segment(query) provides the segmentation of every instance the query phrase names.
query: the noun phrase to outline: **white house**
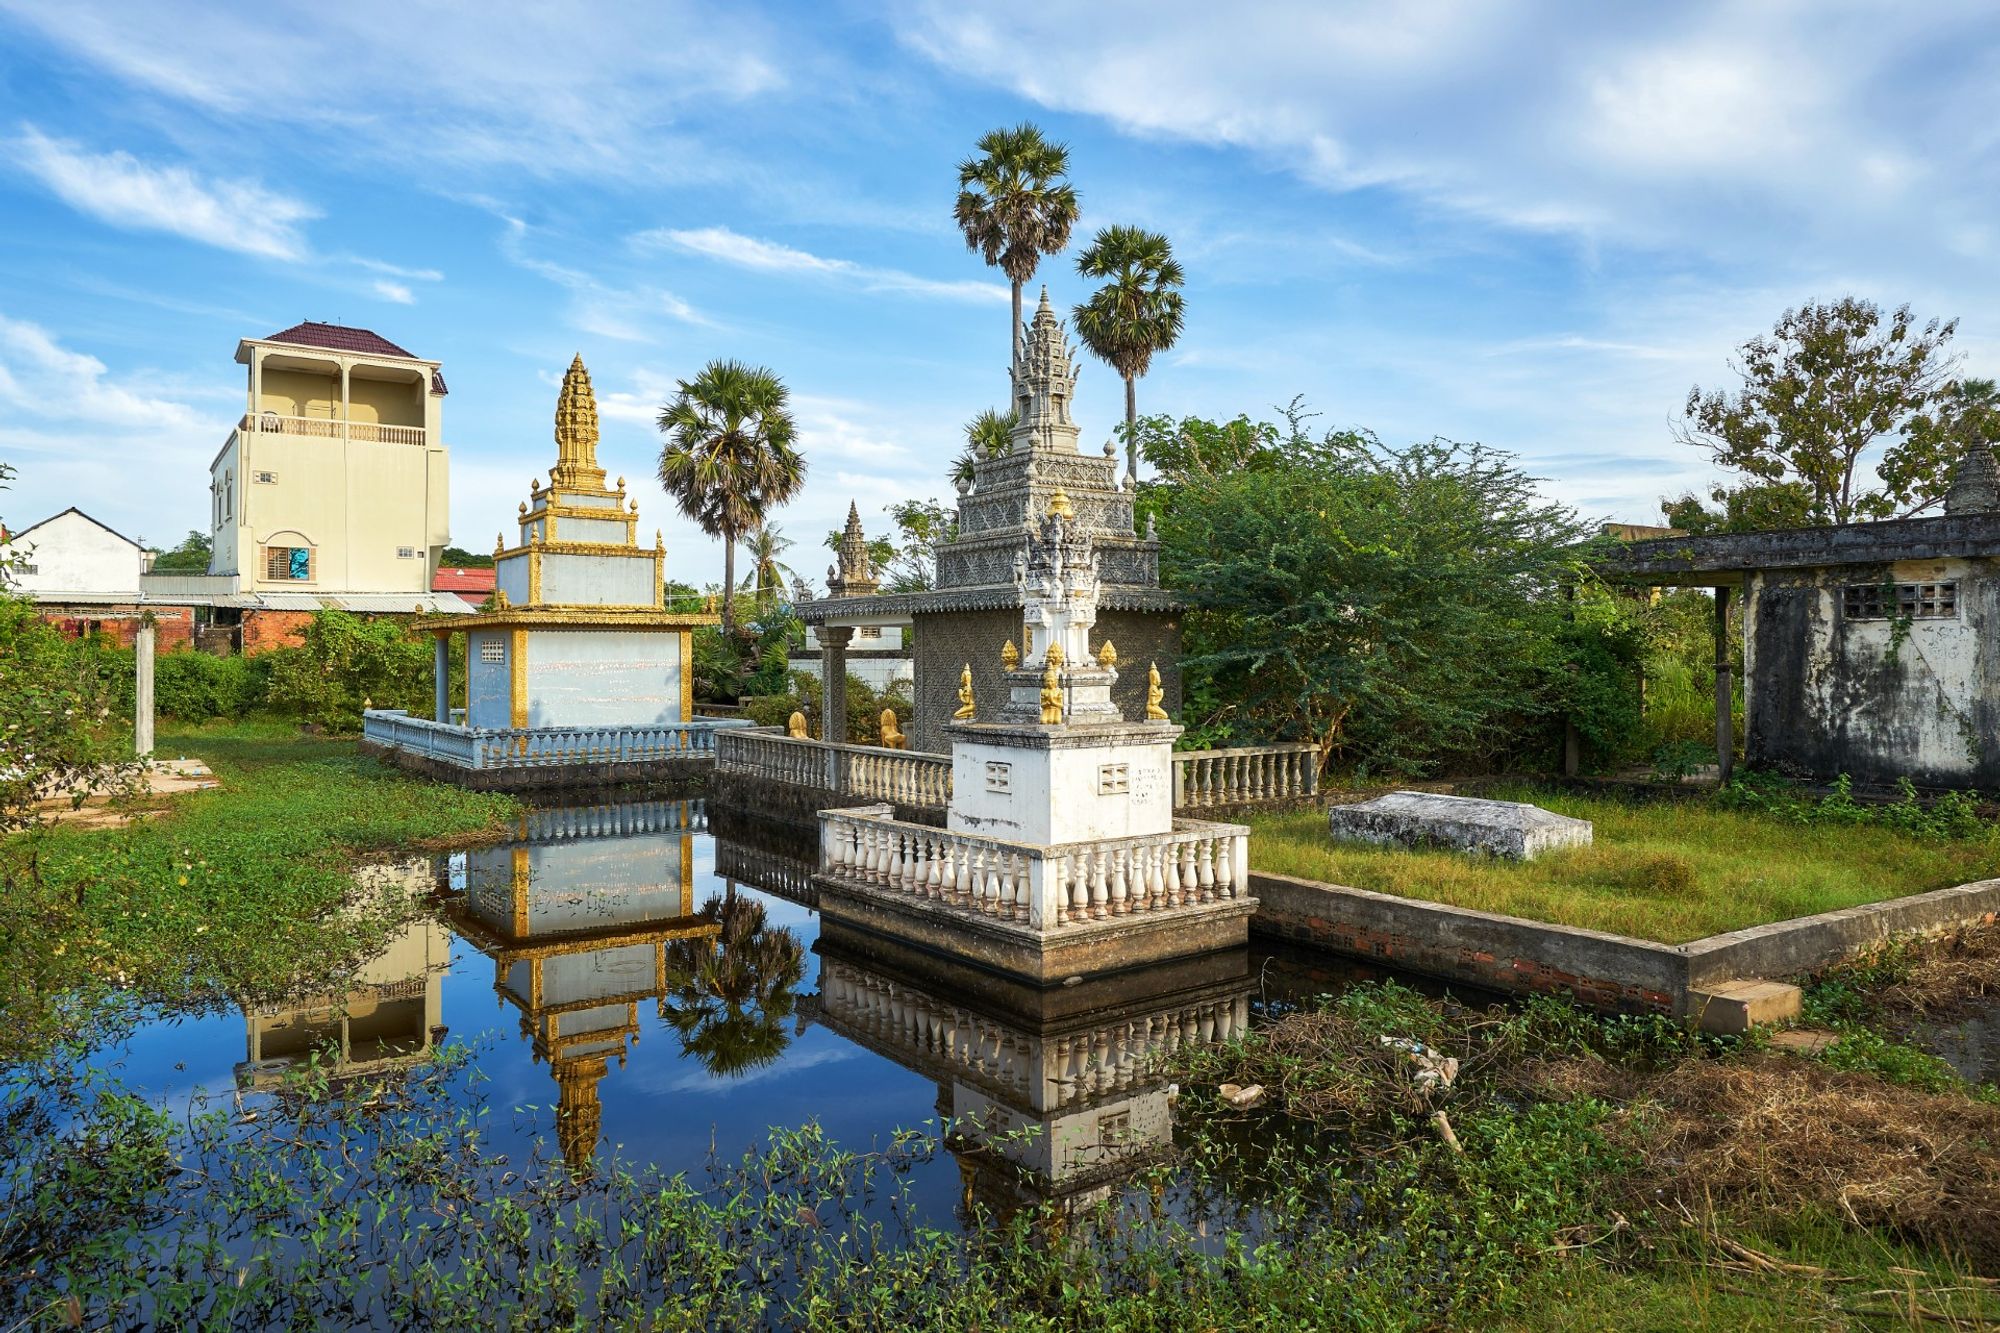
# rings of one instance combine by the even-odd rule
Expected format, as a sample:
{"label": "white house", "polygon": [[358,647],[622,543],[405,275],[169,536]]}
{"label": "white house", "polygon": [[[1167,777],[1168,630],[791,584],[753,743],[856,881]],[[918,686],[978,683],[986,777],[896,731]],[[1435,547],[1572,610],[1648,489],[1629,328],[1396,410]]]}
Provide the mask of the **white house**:
{"label": "white house", "polygon": [[140,597],[140,576],[152,567],[152,553],[74,506],[13,535],[0,550],[15,561],[4,577],[11,588],[38,601],[72,601],[75,594],[91,595],[91,600],[131,601]]}

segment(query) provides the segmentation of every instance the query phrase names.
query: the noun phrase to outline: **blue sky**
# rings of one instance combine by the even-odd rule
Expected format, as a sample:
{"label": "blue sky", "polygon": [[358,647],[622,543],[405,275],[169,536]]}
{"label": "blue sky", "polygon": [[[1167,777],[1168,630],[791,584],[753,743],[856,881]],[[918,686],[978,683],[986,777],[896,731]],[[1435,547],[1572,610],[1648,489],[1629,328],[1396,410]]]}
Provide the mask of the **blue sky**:
{"label": "blue sky", "polygon": [[[162,543],[206,521],[206,466],[242,401],[234,343],[309,318],[360,324],[446,366],[454,541],[485,550],[552,453],[550,427],[559,373],[581,351],[600,391],[606,467],[639,483],[643,518],[667,527],[672,574],[698,582],[720,576],[720,552],[677,517],[652,481],[657,404],[712,356],[767,363],[792,386],[811,472],[807,493],[778,517],[808,575],[852,497],[873,528],[893,499],[950,494],[945,475],[967,416],[1005,401],[1005,285],[965,249],[949,217],[957,163],[982,131],[1028,117],[1069,143],[1087,233],[1117,221],[1168,232],[1189,274],[1187,334],[1140,387],[1141,410],[1261,416],[1301,394],[1328,424],[1368,426],[1394,442],[1441,435],[1508,448],[1586,516],[1651,521],[1661,496],[1707,481],[1708,462],[1670,434],[1689,385],[1726,382],[1729,350],[1797,302],[1851,293],[1962,320],[1956,344],[1974,373],[2000,373],[2000,18],[1990,3],[1505,4],[1497,0],[1260,4],[895,2],[872,5],[180,5],[0,0],[0,457],[22,472],[0,510],[16,526],[76,503],[123,531]],[[1114,376],[1089,363],[1077,405],[1088,442],[1107,438],[1123,407]],[[1042,270],[1061,307],[1084,294],[1066,255]]]}

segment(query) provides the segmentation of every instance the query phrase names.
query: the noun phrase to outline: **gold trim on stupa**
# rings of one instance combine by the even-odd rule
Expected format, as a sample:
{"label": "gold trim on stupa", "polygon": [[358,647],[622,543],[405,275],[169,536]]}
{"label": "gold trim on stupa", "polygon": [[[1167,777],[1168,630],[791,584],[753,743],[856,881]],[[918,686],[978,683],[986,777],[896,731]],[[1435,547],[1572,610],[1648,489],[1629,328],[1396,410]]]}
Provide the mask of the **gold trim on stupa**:
{"label": "gold trim on stupa", "polygon": [[564,377],[556,410],[554,436],[558,451],[558,461],[550,474],[552,484],[560,489],[605,491],[606,471],[597,464],[596,449],[600,438],[599,419],[589,374],[578,353]]}

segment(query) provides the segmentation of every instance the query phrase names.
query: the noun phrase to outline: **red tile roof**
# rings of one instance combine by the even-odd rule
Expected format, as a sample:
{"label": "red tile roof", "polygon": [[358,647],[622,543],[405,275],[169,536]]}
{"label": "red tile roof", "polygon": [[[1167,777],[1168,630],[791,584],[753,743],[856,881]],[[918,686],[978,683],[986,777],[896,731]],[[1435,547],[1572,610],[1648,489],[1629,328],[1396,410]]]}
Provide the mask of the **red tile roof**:
{"label": "red tile roof", "polygon": [[496,573],[493,569],[440,567],[435,573],[431,587],[432,592],[447,592],[457,594],[488,594],[495,590]]}
{"label": "red tile roof", "polygon": [[306,321],[269,336],[266,341],[277,342],[371,355],[388,356],[416,359],[414,354],[368,330],[311,321]]}

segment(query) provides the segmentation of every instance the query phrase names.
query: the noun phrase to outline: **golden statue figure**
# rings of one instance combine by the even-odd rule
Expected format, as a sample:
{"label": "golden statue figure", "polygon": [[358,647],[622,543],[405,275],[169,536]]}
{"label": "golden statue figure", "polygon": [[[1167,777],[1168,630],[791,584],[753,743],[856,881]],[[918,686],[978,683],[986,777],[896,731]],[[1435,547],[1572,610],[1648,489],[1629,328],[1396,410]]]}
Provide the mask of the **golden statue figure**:
{"label": "golden statue figure", "polygon": [[1059,485],[1051,496],[1048,511],[1049,515],[1073,521],[1075,515],[1073,502]]}
{"label": "golden statue figure", "polygon": [[1097,655],[1097,660],[1100,666],[1106,669],[1115,669],[1118,659],[1114,643],[1107,638],[1101,646]]}
{"label": "golden statue figure", "polygon": [[883,710],[879,717],[880,737],[880,745],[885,748],[901,750],[907,748],[907,736],[900,728],[896,712],[892,708]]}
{"label": "golden statue figure", "polygon": [[1154,722],[1170,721],[1169,716],[1161,705],[1164,698],[1164,690],[1156,663],[1149,664],[1146,707],[1146,720]]}
{"label": "golden statue figure", "polygon": [[808,739],[807,720],[803,711],[794,711],[789,717],[787,727],[788,736],[792,738]]}
{"label": "golden statue figure", "polygon": [[1018,669],[1020,657],[1019,653],[1010,637],[1003,645],[1000,655],[1003,670],[1010,672]]}
{"label": "golden statue figure", "polygon": [[1059,645],[1051,645],[1048,655],[1040,693],[1041,719],[1042,725],[1060,725],[1064,717],[1064,694],[1061,677],[1061,657]]}
{"label": "golden statue figure", "polygon": [[976,715],[972,679],[969,663],[965,663],[962,669],[958,694],[960,706],[953,714],[953,720],[972,720]]}

